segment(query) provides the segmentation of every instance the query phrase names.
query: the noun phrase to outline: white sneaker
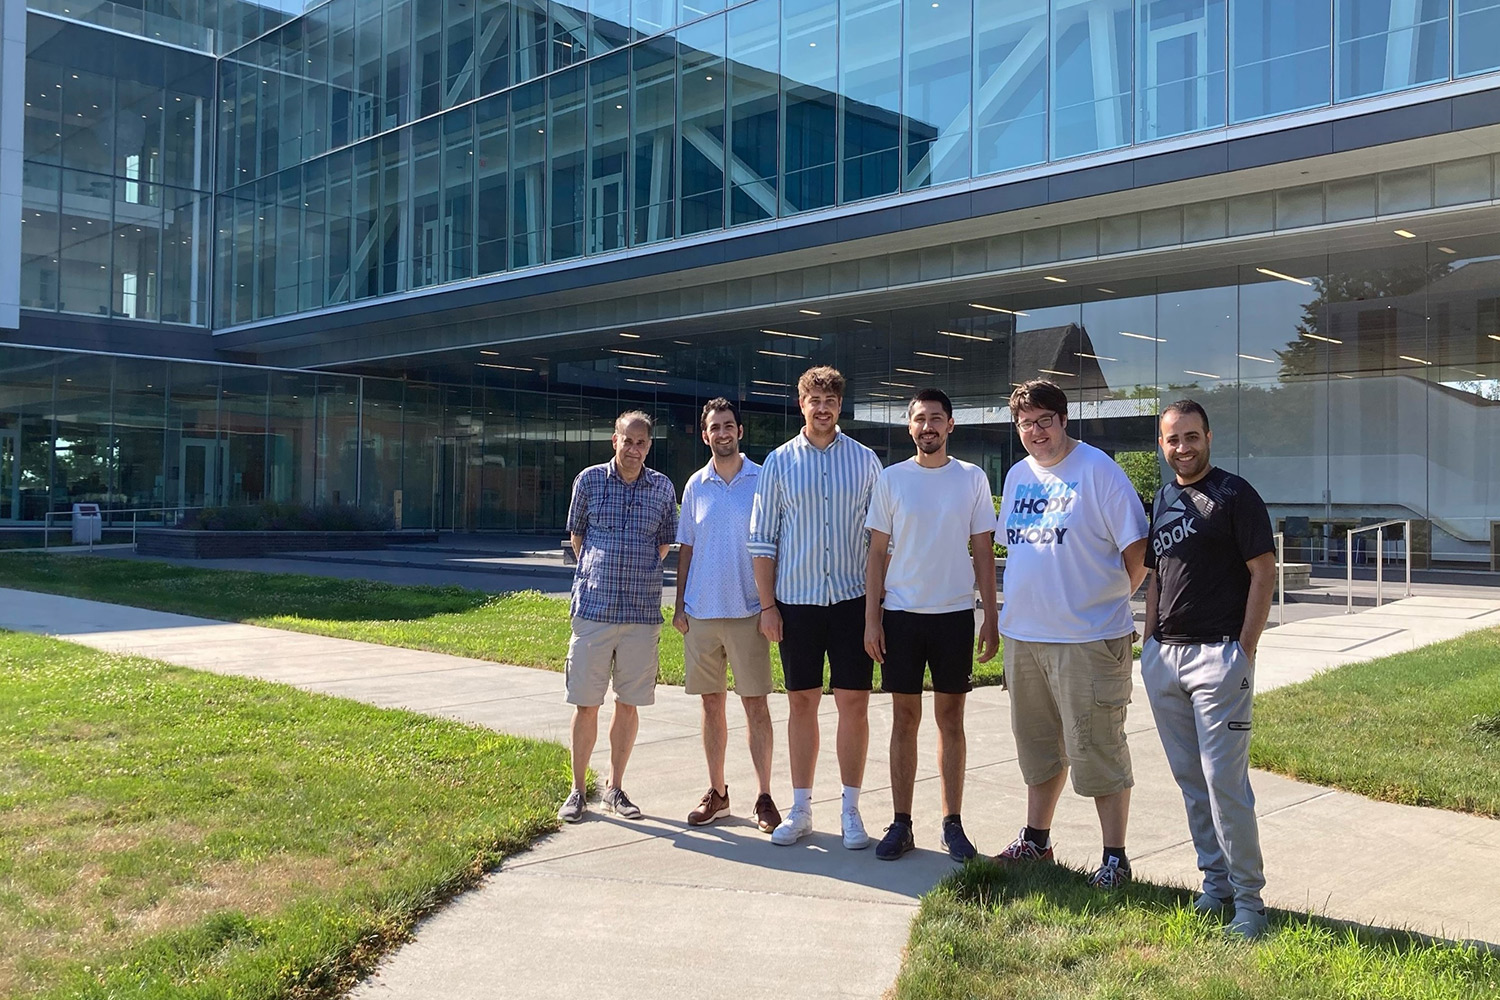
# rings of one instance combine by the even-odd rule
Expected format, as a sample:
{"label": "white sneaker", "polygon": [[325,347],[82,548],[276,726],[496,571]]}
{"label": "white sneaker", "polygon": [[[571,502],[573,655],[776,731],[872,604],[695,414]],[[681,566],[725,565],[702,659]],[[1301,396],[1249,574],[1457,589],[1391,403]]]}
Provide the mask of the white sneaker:
{"label": "white sneaker", "polygon": [[864,826],[860,814],[857,809],[843,811],[842,818],[843,847],[850,850],[859,850],[867,848],[871,842]]}
{"label": "white sneaker", "polygon": [[803,810],[793,807],[782,821],[771,834],[771,843],[780,846],[791,846],[812,830],[812,822],[810,810]]}

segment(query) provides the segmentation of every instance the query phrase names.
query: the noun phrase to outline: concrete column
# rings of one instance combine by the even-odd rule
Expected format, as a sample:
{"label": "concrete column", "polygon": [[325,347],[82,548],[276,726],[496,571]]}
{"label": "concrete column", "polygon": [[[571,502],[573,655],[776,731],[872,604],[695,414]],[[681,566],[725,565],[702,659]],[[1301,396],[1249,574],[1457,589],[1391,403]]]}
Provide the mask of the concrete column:
{"label": "concrete column", "polygon": [[26,45],[25,41],[26,19],[25,0],[0,0],[0,331],[15,330],[19,327],[24,105]]}

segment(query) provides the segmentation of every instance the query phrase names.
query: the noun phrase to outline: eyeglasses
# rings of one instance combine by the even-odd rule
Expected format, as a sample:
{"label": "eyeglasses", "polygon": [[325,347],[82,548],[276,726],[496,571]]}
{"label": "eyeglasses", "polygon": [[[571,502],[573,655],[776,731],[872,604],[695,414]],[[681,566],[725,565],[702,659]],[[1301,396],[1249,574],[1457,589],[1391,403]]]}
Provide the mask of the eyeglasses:
{"label": "eyeglasses", "polygon": [[1029,433],[1035,429],[1040,429],[1044,430],[1052,428],[1058,419],[1058,414],[1050,413],[1033,420],[1021,420],[1016,423],[1021,433]]}

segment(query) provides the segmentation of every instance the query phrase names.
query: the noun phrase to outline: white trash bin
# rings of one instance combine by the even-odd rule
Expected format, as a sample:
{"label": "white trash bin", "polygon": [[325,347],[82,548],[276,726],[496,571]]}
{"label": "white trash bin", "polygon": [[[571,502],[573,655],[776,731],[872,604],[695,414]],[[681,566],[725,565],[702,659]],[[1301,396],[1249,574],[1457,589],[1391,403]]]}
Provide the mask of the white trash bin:
{"label": "white trash bin", "polygon": [[72,540],[74,544],[92,544],[102,539],[102,515],[98,504],[90,503],[76,503],[71,506],[73,510],[72,523]]}

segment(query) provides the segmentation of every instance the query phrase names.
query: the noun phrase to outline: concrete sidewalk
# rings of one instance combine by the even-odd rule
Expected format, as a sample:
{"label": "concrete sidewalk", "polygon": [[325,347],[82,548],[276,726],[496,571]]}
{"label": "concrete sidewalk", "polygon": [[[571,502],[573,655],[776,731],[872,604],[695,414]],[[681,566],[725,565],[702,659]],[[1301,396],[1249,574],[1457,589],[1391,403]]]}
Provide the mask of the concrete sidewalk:
{"label": "concrete sidewalk", "polygon": [[[919,850],[892,865],[842,848],[837,835],[838,788],[832,699],[825,699],[824,746],[815,793],[815,834],[792,848],[774,848],[746,817],[755,792],[740,725],[731,737],[729,777],[735,817],[709,828],[687,829],[684,818],[706,786],[698,732],[698,704],[675,688],[659,688],[657,705],[642,712],[639,742],[625,784],[648,817],[632,824],[594,810],[585,822],[547,838],[424,923],[412,941],[354,993],[357,998],[685,996],[714,981],[743,996],[877,997],[894,979],[919,897],[952,867],[937,849],[939,808],[931,723],[924,729],[915,810]],[[566,743],[569,715],[557,673],[12,590],[0,590],[0,625],[203,669],[265,679],[381,705],[403,707]],[[1500,857],[1500,823],[1473,816],[1385,804],[1256,772],[1271,906],[1500,944],[1500,907],[1491,876]],[[1500,623],[1500,600],[1418,597],[1359,614],[1304,620],[1267,632],[1260,654],[1257,685],[1264,691],[1339,664],[1398,652]],[[1137,692],[1129,726],[1137,776],[1129,846],[1138,877],[1194,885],[1197,872],[1179,794],[1167,770],[1142,692]],[[1025,790],[1015,767],[1006,692],[984,687],[970,696],[966,826],[981,850],[992,854],[1008,843],[1023,820]],[[872,699],[870,761],[861,805],[873,836],[888,822],[889,699]],[[1060,860],[1079,867],[1098,863],[1098,828],[1091,804],[1069,793],[1063,799],[1053,831]],[[784,744],[785,699],[772,697],[778,741],[774,790],[783,809],[790,806]],[[607,770],[607,743],[601,738],[594,769]]]}

